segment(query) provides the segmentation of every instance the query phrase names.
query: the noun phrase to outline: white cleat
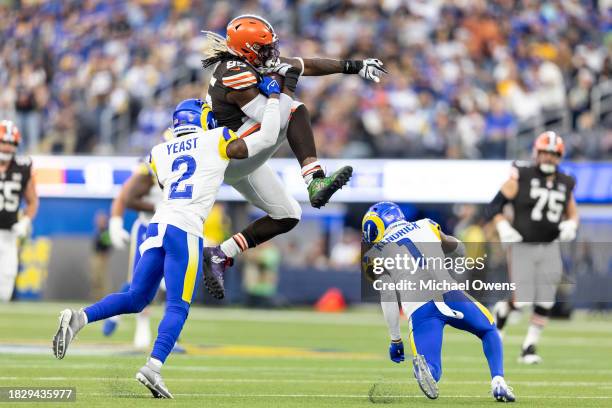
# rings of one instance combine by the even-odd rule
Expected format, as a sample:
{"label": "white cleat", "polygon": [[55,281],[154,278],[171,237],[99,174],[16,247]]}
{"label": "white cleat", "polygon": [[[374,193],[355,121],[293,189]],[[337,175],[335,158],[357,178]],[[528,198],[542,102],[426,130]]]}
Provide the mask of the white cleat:
{"label": "white cleat", "polygon": [[136,375],[137,380],[148,388],[152,394],[154,398],[166,398],[173,399],[173,395],[171,394],[166,386],[160,373],[153,370],[148,365],[144,365],[139,371]]}
{"label": "white cleat", "polygon": [[492,394],[496,401],[501,402],[515,402],[516,399],[513,393],[513,389],[507,385],[503,377],[497,376],[492,379],[491,386],[491,390]]}
{"label": "white cleat", "polygon": [[63,359],[65,355],[69,345],[75,337],[78,332],[86,325],[86,320],[83,310],[76,311],[72,309],[65,309],[60,313],[59,320],[59,327],[53,339],[53,353],[57,359]]}
{"label": "white cleat", "polygon": [[430,399],[434,399],[438,398],[439,394],[438,386],[435,380],[432,375],[429,367],[423,355],[417,354],[413,359],[413,365],[414,375],[420,388],[425,395]]}

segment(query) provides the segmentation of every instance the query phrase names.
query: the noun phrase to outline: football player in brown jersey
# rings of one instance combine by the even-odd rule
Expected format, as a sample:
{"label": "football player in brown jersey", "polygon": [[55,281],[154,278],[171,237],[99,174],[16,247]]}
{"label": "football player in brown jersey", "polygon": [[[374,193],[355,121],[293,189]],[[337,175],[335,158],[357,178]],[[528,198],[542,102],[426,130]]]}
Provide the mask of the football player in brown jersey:
{"label": "football player in brown jersey", "polygon": [[[534,163],[514,162],[511,176],[502,186],[500,190],[487,209],[488,217],[493,219],[502,243],[508,246],[508,276],[516,285],[512,300],[498,302],[494,309],[498,330],[503,330],[510,311],[533,305],[533,313],[527,335],[523,343],[521,356],[518,361],[528,364],[535,364],[541,362],[541,357],[535,352],[541,333],[547,322],[550,311],[554,304],[556,290],[562,276],[562,264],[559,243],[575,240],[578,224],[578,213],[573,191],[576,182],[573,177],[560,171],[558,166],[564,153],[563,139],[551,130],[539,135],[534,144],[533,151]],[[512,203],[514,216],[511,222],[502,214],[505,203]]]}
{"label": "football player in brown jersey", "polygon": [[[10,301],[14,290],[15,280],[18,270],[18,241],[26,237],[31,231],[31,223],[37,213],[39,202],[32,174],[32,160],[28,157],[17,156],[16,152],[21,139],[19,130],[11,121],[3,120],[0,124],[0,302]],[[19,213],[22,198],[25,202],[25,207],[20,218]]]}
{"label": "football player in brown jersey", "polygon": [[271,25],[262,16],[244,15],[235,18],[228,24],[226,38],[206,31],[207,43],[203,64],[205,68],[214,67],[208,90],[207,100],[219,125],[228,127],[243,138],[257,132],[266,100],[266,85],[271,79],[263,75],[282,76],[282,92],[280,96],[281,128],[276,145],[256,156],[247,160],[231,162],[226,173],[225,181],[236,189],[250,202],[269,214],[257,220],[225,242],[205,257],[219,261],[213,268],[224,270],[228,259],[247,249],[288,231],[297,225],[301,215],[299,204],[287,192],[277,175],[266,162],[286,139],[299,162],[302,169],[302,175],[307,186],[311,204],[317,208],[325,205],[333,194],[347,183],[353,171],[350,166],[343,167],[327,177],[318,159],[308,111],[305,105],[292,98],[301,75],[316,76],[338,73],[357,74],[365,79],[377,82],[385,71],[382,62],[376,59],[356,60],[337,60],[325,58],[289,58],[279,57],[278,38]]}

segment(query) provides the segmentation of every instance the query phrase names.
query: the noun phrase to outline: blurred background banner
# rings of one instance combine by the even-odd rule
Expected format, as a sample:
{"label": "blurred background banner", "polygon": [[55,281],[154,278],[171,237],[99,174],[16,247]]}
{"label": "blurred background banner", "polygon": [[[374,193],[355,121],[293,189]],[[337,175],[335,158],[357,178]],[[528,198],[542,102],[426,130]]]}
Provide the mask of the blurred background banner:
{"label": "blurred background banner", "polygon": [[[354,159],[350,161],[355,173],[348,186],[334,196],[336,202],[373,202],[381,200],[420,203],[488,203],[498,190],[500,185],[509,177],[511,162],[498,160],[407,160]],[[84,198],[113,198],[130,175],[139,159],[135,157],[91,156],[33,156],[38,192],[41,197]],[[575,193],[578,203],[612,203],[612,163],[596,162],[563,163],[562,168],[576,177],[577,185]],[[292,195],[301,201],[308,201],[296,160],[290,159],[271,159],[270,164],[277,172]],[[218,201],[243,201],[242,196],[229,186],[223,185],[218,195]],[[328,170],[333,170],[343,165],[345,160],[325,160]]]}

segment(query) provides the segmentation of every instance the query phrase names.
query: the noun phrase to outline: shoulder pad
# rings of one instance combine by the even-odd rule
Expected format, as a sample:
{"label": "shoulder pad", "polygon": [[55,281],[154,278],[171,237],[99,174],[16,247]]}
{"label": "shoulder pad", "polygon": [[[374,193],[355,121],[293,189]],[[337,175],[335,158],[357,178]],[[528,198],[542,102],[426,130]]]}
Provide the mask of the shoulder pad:
{"label": "shoulder pad", "polygon": [[514,180],[519,180],[521,171],[527,170],[531,167],[531,163],[527,161],[521,160],[516,160],[518,161],[513,161],[512,166],[510,172],[510,178]]}
{"label": "shoulder pad", "polygon": [[258,74],[253,68],[242,62],[233,60],[222,63],[226,65],[224,71],[221,76],[221,81],[224,86],[231,89],[237,89],[235,90],[246,89],[255,86],[258,82]]}
{"label": "shoulder pad", "polygon": [[531,166],[531,162],[523,160],[515,160],[517,161],[513,161],[512,165],[513,167],[522,168],[526,168]]}

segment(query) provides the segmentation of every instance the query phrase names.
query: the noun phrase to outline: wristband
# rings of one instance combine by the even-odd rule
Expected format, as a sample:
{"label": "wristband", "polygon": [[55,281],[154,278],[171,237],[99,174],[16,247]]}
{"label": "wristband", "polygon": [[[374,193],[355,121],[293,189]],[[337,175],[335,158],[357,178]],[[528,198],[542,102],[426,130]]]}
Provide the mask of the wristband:
{"label": "wristband", "polygon": [[298,69],[293,67],[289,69],[288,69],[285,75],[283,85],[292,92],[295,92],[300,74]]}
{"label": "wristband", "polygon": [[347,74],[358,74],[359,72],[363,67],[363,61],[359,60],[345,60],[341,62],[343,63],[343,69],[342,73]]}

